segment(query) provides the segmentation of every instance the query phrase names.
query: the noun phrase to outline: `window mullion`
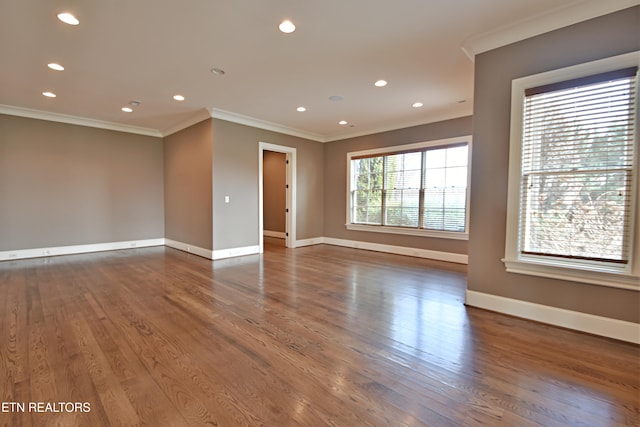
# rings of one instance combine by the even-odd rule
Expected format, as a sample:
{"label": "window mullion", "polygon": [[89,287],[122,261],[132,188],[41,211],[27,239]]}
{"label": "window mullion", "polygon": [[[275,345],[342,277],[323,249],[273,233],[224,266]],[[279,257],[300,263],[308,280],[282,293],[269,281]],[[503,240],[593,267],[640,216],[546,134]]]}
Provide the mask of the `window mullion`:
{"label": "window mullion", "polygon": [[386,210],[387,188],[387,170],[388,156],[383,156],[382,176],[381,209],[381,225],[386,225]]}
{"label": "window mullion", "polygon": [[418,228],[420,229],[424,228],[424,222],[425,200],[425,186],[426,164],[426,151],[422,151],[421,156],[421,172],[420,179],[419,202],[419,209]]}

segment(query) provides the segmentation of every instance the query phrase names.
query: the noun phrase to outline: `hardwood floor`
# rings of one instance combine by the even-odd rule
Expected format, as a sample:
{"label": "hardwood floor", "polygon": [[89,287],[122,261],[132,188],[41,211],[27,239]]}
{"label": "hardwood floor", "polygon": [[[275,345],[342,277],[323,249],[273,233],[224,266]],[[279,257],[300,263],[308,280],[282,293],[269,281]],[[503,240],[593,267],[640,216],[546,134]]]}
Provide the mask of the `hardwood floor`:
{"label": "hardwood floor", "polygon": [[160,247],[0,263],[0,426],[208,426],[464,426],[469,425],[540,426],[636,426],[640,424],[640,347],[464,307],[465,274],[464,267],[418,259],[323,245],[291,250],[271,243],[263,256],[250,256],[213,262],[168,248]]}

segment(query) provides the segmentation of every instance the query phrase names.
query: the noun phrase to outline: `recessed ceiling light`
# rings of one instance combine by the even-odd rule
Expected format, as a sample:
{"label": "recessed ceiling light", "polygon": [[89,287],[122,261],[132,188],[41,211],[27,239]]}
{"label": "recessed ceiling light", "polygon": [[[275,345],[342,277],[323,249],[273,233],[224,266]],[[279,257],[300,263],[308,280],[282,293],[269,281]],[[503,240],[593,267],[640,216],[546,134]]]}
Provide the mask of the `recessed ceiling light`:
{"label": "recessed ceiling light", "polygon": [[343,126],[348,124],[348,122],[344,120],[342,120],[338,122],[340,125],[344,125]]}
{"label": "recessed ceiling light", "polygon": [[56,96],[56,94],[48,91],[44,91],[46,92],[42,92],[42,96],[43,95],[50,98],[55,98]]}
{"label": "recessed ceiling light", "polygon": [[300,112],[305,112],[306,110],[306,108],[302,106],[301,106],[297,108],[297,111]]}
{"label": "recessed ceiling light", "polygon": [[46,65],[51,69],[58,71],[63,71],[64,69],[65,68],[61,65],[56,63],[50,63]]}
{"label": "recessed ceiling light", "polygon": [[79,24],[79,21],[73,14],[65,12],[63,13],[59,13],[57,16],[59,20],[70,25],[74,25],[74,26]]}
{"label": "recessed ceiling light", "polygon": [[294,32],[296,28],[294,24],[289,20],[284,20],[286,21],[281,22],[279,26],[280,31],[284,33],[290,33]]}
{"label": "recessed ceiling light", "polygon": [[383,80],[379,80],[374,83],[374,85],[378,87],[383,87],[387,85],[387,81]]}
{"label": "recessed ceiling light", "polygon": [[214,75],[220,75],[220,76],[225,74],[225,71],[219,68],[215,68],[215,67],[210,70]]}
{"label": "recessed ceiling light", "polygon": [[424,104],[421,102],[416,102],[412,104],[412,107],[417,108],[419,108],[423,106]]}
{"label": "recessed ceiling light", "polygon": [[124,112],[129,113],[133,112],[133,109],[129,107],[123,107],[120,109]]}
{"label": "recessed ceiling light", "polygon": [[173,96],[173,99],[177,101],[184,101],[185,99],[185,97],[181,95],[177,94]]}

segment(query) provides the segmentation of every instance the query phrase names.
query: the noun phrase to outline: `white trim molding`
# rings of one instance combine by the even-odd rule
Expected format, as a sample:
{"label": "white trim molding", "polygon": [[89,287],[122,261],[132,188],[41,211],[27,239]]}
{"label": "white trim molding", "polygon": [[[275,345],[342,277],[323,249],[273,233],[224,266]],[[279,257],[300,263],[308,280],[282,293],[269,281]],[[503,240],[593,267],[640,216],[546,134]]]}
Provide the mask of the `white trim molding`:
{"label": "white trim molding", "polygon": [[[323,237],[321,240],[325,244],[381,252],[408,256],[435,260],[463,264],[468,264],[468,256],[465,254],[461,254],[437,251],[425,249],[405,247],[382,244]],[[304,246],[302,245],[298,242],[299,245]]]}
{"label": "white trim molding", "polygon": [[203,108],[196,111],[184,120],[163,129],[154,129],[64,114],[0,104],[0,114],[16,116],[69,124],[162,138],[169,136],[207,119],[218,119],[251,127],[280,133],[322,143],[329,142],[400,129],[464,117],[472,115],[472,105],[461,104],[452,111],[447,111],[432,115],[417,121],[413,121],[390,126],[372,128],[364,131],[354,131],[332,135],[322,135],[294,128],[223,110],[212,108]]}
{"label": "white trim molding", "polygon": [[522,174],[521,167],[522,141],[525,89],[640,65],[640,50],[628,53],[519,78],[512,80],[511,101],[511,121],[509,151],[509,161],[505,247],[505,255],[502,260],[507,272],[535,276],[565,280],[624,289],[640,290],[640,226],[634,226],[634,217],[640,215],[640,199],[637,187],[637,174],[632,179],[631,226],[629,232],[630,258],[628,264],[573,259],[556,257],[523,254],[520,247],[522,239],[520,235],[522,231],[520,223],[521,185]]}
{"label": "white trim molding", "polygon": [[161,133],[163,137],[166,137],[185,129],[207,119],[211,118],[210,112],[206,108],[202,108],[194,114],[183,121],[163,130]]}
{"label": "white trim molding", "polygon": [[398,227],[383,225],[352,224],[347,223],[345,226],[347,230],[354,231],[361,231],[377,233],[408,235],[416,236],[437,238],[457,240],[469,240],[469,232],[457,232],[437,230],[422,229],[405,227]]}
{"label": "white trim molding", "polygon": [[190,253],[212,260],[213,258],[213,251],[208,249],[201,248],[193,245],[164,238],[164,245],[184,252]]}
{"label": "white trim molding", "polygon": [[510,260],[508,259],[502,259],[507,272],[577,282],[610,287],[640,291],[640,277],[615,270],[609,271],[597,270],[590,267],[587,263],[581,268],[564,264],[559,260],[557,266],[551,261],[544,263],[538,260],[528,261],[521,261],[527,257],[521,257],[521,259]]}
{"label": "white trim molding", "polygon": [[23,259],[68,255],[115,250],[130,249],[145,247],[160,246],[165,245],[165,239],[161,238],[151,239],[126,241],[76,245],[26,249],[3,251],[0,252],[0,261],[7,261]]}
{"label": "white trim molding", "polygon": [[36,119],[68,124],[83,126],[101,129],[155,137],[161,138],[163,135],[159,130],[111,122],[76,116],[50,112],[0,104],[0,114]]}
{"label": "white trim molding", "polygon": [[[297,212],[297,149],[293,147],[285,146],[259,141],[258,146],[258,203],[259,207],[258,224],[258,230],[263,230],[264,226],[264,169],[263,165],[264,151],[271,151],[286,154],[286,204],[285,227],[284,239],[286,247],[291,248],[296,248]],[[264,251],[264,233],[259,233],[259,240],[258,244],[260,253]]]}
{"label": "white trim molding", "polygon": [[260,254],[260,249],[259,245],[251,245],[253,246],[239,247],[226,249],[216,250],[213,251],[212,258],[214,261],[217,260],[229,258],[242,256]]}
{"label": "white trim molding", "polygon": [[529,38],[594,18],[638,5],[640,1],[636,0],[584,0],[570,2],[569,4],[550,9],[545,12],[510,24],[485,33],[473,36],[463,42],[461,49],[473,62],[475,55]]}
{"label": "white trim molding", "polygon": [[599,316],[514,299],[468,290],[466,292],[465,305],[484,309],[521,318],[610,338],[640,344],[640,324],[626,321]]}
{"label": "white trim molding", "polygon": [[317,238],[313,238],[298,240],[296,242],[296,247],[301,247],[317,245],[321,244],[325,244],[325,238],[323,237],[315,237]]}
{"label": "white trim molding", "polygon": [[[346,153],[346,199],[345,226],[346,230],[381,233],[409,235],[447,239],[468,240],[469,236],[470,198],[473,139],[472,135],[464,135],[455,137],[400,145],[356,151]],[[465,212],[465,232],[459,232],[421,228],[422,224],[422,218],[419,219],[420,224],[413,227],[401,227],[384,224],[382,218],[380,224],[366,224],[353,222],[352,193],[352,162],[356,159],[363,157],[385,157],[400,152],[413,151],[423,153],[421,171],[423,175],[429,170],[424,154],[428,149],[445,149],[458,144],[466,144],[468,148]],[[426,198],[420,196],[420,217],[422,217],[422,210],[427,202]],[[424,184],[423,177],[421,177],[420,193],[424,190]],[[386,189],[386,185],[384,185],[383,193]]]}
{"label": "white trim molding", "polygon": [[433,112],[423,116],[417,120],[408,121],[391,125],[373,127],[362,130],[348,130],[335,135],[326,136],[321,142],[327,143],[364,136],[398,130],[451,120],[459,119],[473,115],[473,102],[461,102],[437,112]]}
{"label": "white trim molding", "polygon": [[[214,250],[206,249],[189,244],[164,238],[151,239],[69,246],[38,248],[4,251],[0,251],[0,261],[7,261],[34,258],[77,254],[158,246],[165,246],[202,257],[211,260],[217,260],[248,255],[260,254],[260,245]],[[295,241],[295,247],[300,247],[325,244],[395,254],[462,264],[468,264],[468,256],[464,254],[459,254],[422,249],[332,238],[318,237],[300,240]]]}
{"label": "white trim molding", "polygon": [[256,128],[298,137],[318,142],[325,142],[325,138],[321,135],[290,127],[285,126],[275,123],[232,112],[215,108],[210,108],[209,113],[211,118],[223,120]]}

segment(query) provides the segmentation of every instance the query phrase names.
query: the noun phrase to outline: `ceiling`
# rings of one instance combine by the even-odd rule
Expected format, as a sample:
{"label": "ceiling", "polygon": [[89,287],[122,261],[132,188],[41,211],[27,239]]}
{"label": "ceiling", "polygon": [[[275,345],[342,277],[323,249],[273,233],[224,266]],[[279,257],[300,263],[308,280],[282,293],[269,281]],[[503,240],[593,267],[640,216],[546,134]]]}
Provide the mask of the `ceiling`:
{"label": "ceiling", "polygon": [[[323,142],[473,114],[473,55],[537,34],[637,4],[637,0],[393,0],[231,0],[109,0],[0,0],[0,112],[163,136],[210,116],[304,137]],[[59,12],[72,12],[81,22],[76,26],[64,24],[55,17]],[[279,31],[278,24],[288,18],[298,27],[289,35]],[[120,110],[134,100],[141,102],[129,114]],[[65,67],[64,71],[53,71],[46,66],[53,61]],[[379,78],[389,82],[385,87],[373,86]],[[44,90],[56,93],[55,99],[42,96]],[[224,70],[224,76],[211,73],[213,67]],[[184,102],[172,99],[176,93],[185,96]],[[306,112],[295,110],[304,105]],[[411,106],[420,101],[423,107]]]}

